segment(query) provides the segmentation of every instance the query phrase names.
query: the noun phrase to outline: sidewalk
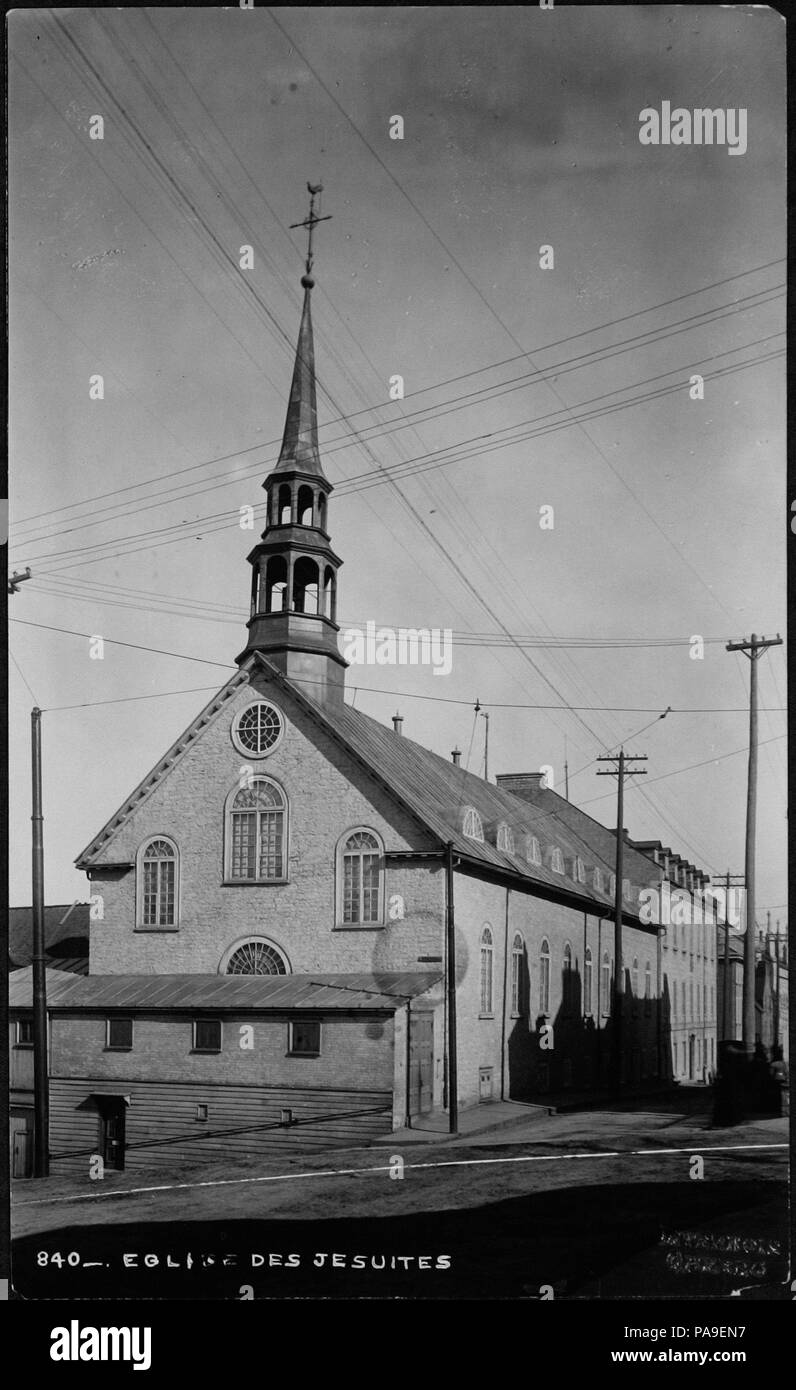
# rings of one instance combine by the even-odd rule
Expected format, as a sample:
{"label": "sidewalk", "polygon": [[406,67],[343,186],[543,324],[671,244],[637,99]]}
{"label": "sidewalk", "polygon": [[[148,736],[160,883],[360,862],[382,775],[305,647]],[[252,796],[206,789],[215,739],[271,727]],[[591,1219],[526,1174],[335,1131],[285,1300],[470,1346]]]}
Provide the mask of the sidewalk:
{"label": "sidewalk", "polygon": [[459,1113],[457,1135],[449,1135],[449,1120],[447,1112],[438,1112],[414,1117],[411,1128],[401,1128],[376,1138],[371,1142],[375,1145],[438,1143],[448,1137],[452,1139],[485,1134],[504,1129],[536,1119],[545,1119],[554,1111],[552,1106],[503,1101],[495,1101],[467,1107]]}

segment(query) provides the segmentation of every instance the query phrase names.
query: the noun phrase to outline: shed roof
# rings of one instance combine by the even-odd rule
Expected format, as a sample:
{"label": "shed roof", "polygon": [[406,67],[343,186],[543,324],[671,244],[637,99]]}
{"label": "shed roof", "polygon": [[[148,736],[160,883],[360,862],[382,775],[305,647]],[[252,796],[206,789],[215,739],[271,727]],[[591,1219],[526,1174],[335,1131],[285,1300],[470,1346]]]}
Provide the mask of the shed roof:
{"label": "shed roof", "polygon": [[[175,974],[169,975],[113,975],[80,977],[47,971],[47,1003],[51,1010],[92,1009],[128,1009],[149,1012],[207,1009],[217,1011],[364,1011],[393,1012],[402,1006],[407,997],[414,998],[426,992],[442,978],[442,972],[421,972],[263,976]],[[10,975],[9,1002],[11,1008],[32,1008],[32,970],[28,967]]]}

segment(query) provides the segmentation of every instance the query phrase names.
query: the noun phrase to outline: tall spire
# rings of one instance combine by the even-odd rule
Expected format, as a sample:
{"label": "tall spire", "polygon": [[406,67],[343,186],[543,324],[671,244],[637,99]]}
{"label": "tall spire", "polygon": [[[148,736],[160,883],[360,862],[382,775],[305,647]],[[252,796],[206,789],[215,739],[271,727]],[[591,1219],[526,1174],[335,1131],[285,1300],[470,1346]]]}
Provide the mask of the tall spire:
{"label": "tall spire", "polygon": [[280,472],[293,468],[324,477],[319,454],[317,432],[317,414],[314,351],[310,299],[315,282],[312,275],[313,255],[313,234],[316,224],[331,217],[316,215],[315,200],[322,192],[322,185],[307,184],[310,195],[310,210],[307,218],[291,228],[306,227],[308,231],[308,243],[304,274],[300,282],[305,291],[300,328],[284,433],[279,459],[275,471]]}
{"label": "tall spire", "polygon": [[278,463],[262,484],[267,494],[265,531],[247,558],[252,567],[251,607],[246,647],[236,660],[243,664],[253,651],[262,653],[289,678],[305,683],[307,696],[321,703],[343,704],[345,671],[348,664],[339,652],[337,641],[337,574],[342,562],[333,550],[327,528],[327,504],[333,486],[323,474],[318,447],[313,338],[310,308],[313,233],[318,222],[329,219],[316,215],[315,200],[322,187],[309,185],[310,215],[298,225],[308,229],[308,247],[303,278],[304,302],[283,440]]}

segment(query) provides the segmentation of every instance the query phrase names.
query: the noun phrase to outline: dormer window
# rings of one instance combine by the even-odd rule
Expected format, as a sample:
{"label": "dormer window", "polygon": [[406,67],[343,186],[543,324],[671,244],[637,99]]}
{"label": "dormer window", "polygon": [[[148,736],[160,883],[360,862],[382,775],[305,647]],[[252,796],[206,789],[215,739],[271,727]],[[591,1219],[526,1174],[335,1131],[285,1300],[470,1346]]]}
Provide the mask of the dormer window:
{"label": "dormer window", "polygon": [[593,875],[593,885],[595,892],[602,893],[605,891],[602,872],[599,867],[595,867]]}
{"label": "dormer window", "polygon": [[530,835],[526,837],[526,858],[529,863],[536,865],[541,865],[542,860],[539,840],[535,837]]}
{"label": "dormer window", "polygon": [[564,874],[564,859],[562,851],[559,847],[554,847],[551,854],[551,868],[554,873]]}
{"label": "dormer window", "polygon": [[586,871],[584,862],[580,857],[576,857],[574,861],[574,876],[577,882],[581,883],[585,883],[586,879]]}
{"label": "dormer window", "polygon": [[631,901],[632,897],[631,884],[629,879],[623,879],[622,884],[622,896],[625,901]]}
{"label": "dormer window", "polygon": [[483,826],[480,815],[473,807],[467,807],[464,813],[463,822],[463,836],[480,842],[484,842],[484,837]]}
{"label": "dormer window", "polygon": [[505,822],[501,822],[498,826],[497,833],[497,848],[502,851],[511,854],[515,853],[515,846],[513,833],[510,828]]}
{"label": "dormer window", "polygon": [[616,877],[614,873],[608,873],[608,884],[607,891],[610,897],[614,898],[616,890]]}

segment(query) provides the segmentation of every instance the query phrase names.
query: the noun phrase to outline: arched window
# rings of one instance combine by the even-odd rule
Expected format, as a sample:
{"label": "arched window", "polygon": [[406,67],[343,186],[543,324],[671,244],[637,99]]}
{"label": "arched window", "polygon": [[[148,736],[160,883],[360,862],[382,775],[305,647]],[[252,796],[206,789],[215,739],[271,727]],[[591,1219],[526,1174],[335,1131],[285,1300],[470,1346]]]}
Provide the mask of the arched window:
{"label": "arched window", "polygon": [[476,810],[471,807],[465,808],[463,819],[463,836],[482,842],[484,841],[483,827],[481,818]]}
{"label": "arched window", "polygon": [[652,989],[652,979],[651,964],[648,959],[645,968],[645,1013],[651,1013]]}
{"label": "arched window", "polygon": [[291,487],[287,484],[282,484],[279,489],[278,498],[278,512],[279,524],[285,525],[290,523],[292,519],[292,494]]}
{"label": "arched window", "polygon": [[537,865],[541,865],[541,850],[539,840],[533,836],[526,836],[526,858],[528,862]]}
{"label": "arched window", "polygon": [[313,616],[317,615],[319,611],[319,574],[317,562],[303,555],[295,562],[293,577],[293,607],[295,612]]}
{"label": "arched window", "polygon": [[581,857],[576,857],[575,864],[575,874],[576,880],[580,883],[585,883],[586,879],[586,873],[585,864]]}
{"label": "arched window", "polygon": [[284,975],[290,973],[290,968],[285,956],[278,947],[264,937],[253,937],[238,942],[221,958],[220,973],[231,975]]}
{"label": "arched window", "polygon": [[338,846],[338,921],[347,925],[379,924],[383,919],[383,875],[382,871],[383,857],[382,844],[374,832],[364,827],[346,832]]}
{"label": "arched window", "polygon": [[513,854],[515,850],[514,838],[513,833],[510,828],[505,822],[501,822],[498,827],[497,836],[497,848],[502,851]]}
{"label": "arched window", "polygon": [[563,958],[562,1001],[564,1013],[568,1014],[572,1011],[574,1003],[573,997],[572,950],[570,943],[566,942],[564,947]]}
{"label": "arched window", "polygon": [[265,598],[265,612],[270,613],[276,613],[285,611],[286,605],[287,575],[287,562],[283,556],[271,556],[267,562],[266,573]]}
{"label": "arched window", "polygon": [[523,981],[524,945],[522,936],[517,932],[513,940],[511,958],[511,1010],[512,1016],[521,1016],[524,1011]]}
{"label": "arched window", "polygon": [[543,938],[541,945],[540,958],[540,975],[539,1006],[541,1014],[548,1014],[550,1010],[550,947],[547,938]]}
{"label": "arched window", "polygon": [[318,517],[320,529],[326,531],[327,504],[327,500],[324,493],[319,493],[318,512]]}
{"label": "arched window", "polygon": [[334,572],[331,566],[327,566],[324,575],[323,615],[333,621],[335,621],[335,611],[336,607],[335,598],[335,577]]}
{"label": "arched window", "polygon": [[564,874],[564,864],[563,853],[559,847],[554,847],[551,856],[551,868],[553,872]]}
{"label": "arched window", "polygon": [[312,488],[304,483],[299,488],[298,494],[297,513],[298,523],[303,526],[312,528],[314,519],[313,509],[314,507],[314,497]]}
{"label": "arched window", "polygon": [[584,1014],[589,1017],[592,1012],[593,967],[592,948],[586,948],[584,959],[584,987],[583,991],[584,1001]]}
{"label": "arched window", "polygon": [[603,883],[603,878],[602,873],[599,867],[595,867],[593,875],[593,886],[596,892],[602,893],[605,891]]}
{"label": "arched window", "polygon": [[231,881],[265,882],[282,880],[286,877],[287,843],[287,803],[282,789],[269,779],[252,777],[251,783],[234,791],[228,799],[226,845],[227,853],[226,878]]}
{"label": "arched window", "polygon": [[606,950],[603,954],[601,968],[601,1003],[600,1005],[602,1014],[606,1015],[610,1013],[611,999],[611,970],[609,953]]}
{"label": "arched window", "polygon": [[486,924],[481,935],[480,958],[480,1015],[491,1015],[493,1011],[493,938],[491,928]]}
{"label": "arched window", "polygon": [[138,916],[137,923],[140,927],[159,928],[175,928],[178,923],[178,853],[175,843],[167,837],[160,836],[145,843],[138,852]]}

